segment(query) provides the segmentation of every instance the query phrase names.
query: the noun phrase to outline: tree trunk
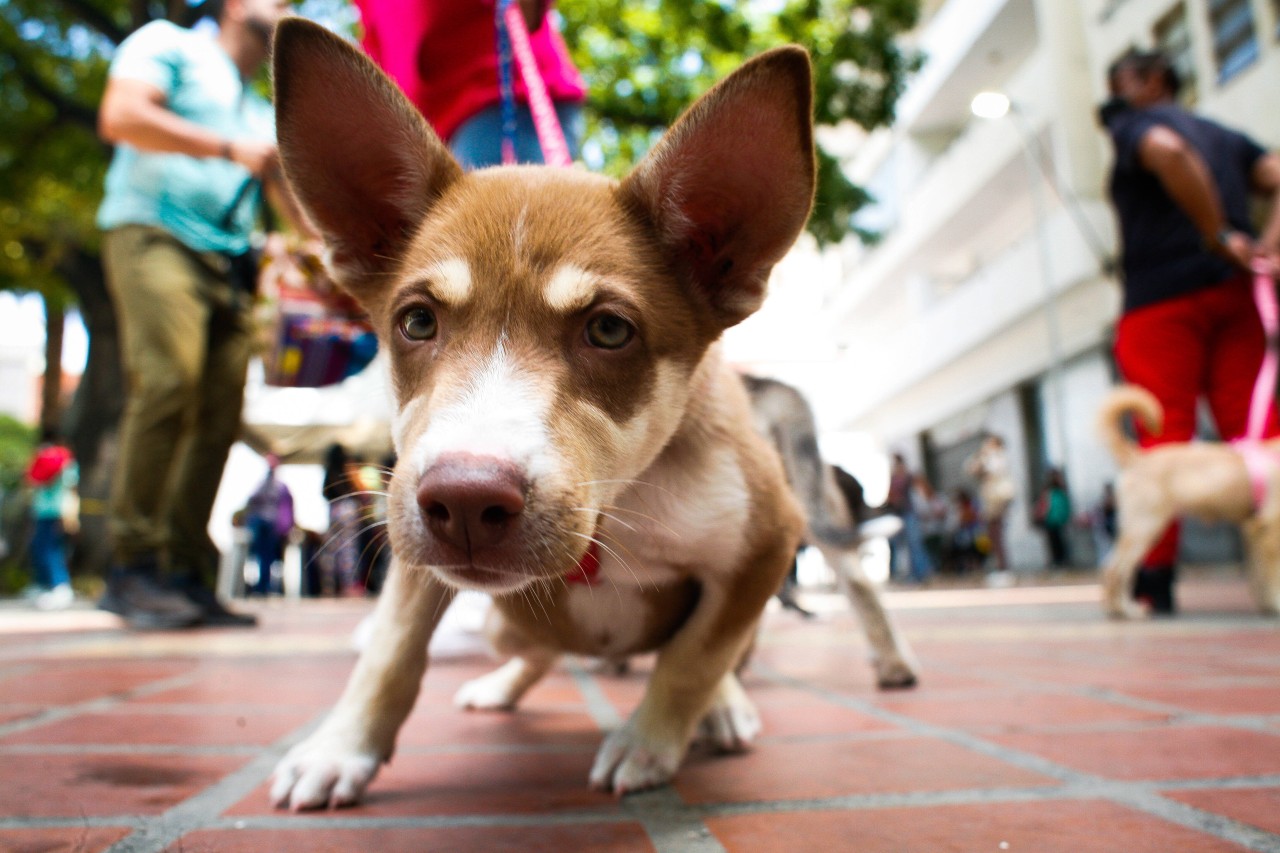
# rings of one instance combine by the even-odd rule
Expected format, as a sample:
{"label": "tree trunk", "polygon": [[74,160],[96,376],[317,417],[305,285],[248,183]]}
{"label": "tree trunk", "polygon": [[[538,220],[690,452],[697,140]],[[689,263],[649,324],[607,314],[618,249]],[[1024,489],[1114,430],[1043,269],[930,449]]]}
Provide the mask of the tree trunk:
{"label": "tree trunk", "polygon": [[45,364],[41,394],[41,407],[39,423],[42,432],[57,434],[61,432],[63,371],[62,359],[65,319],[65,310],[60,301],[45,294],[43,299],[46,333],[44,352]]}
{"label": "tree trunk", "polygon": [[124,402],[125,379],[121,365],[118,327],[99,258],[81,251],[65,261],[63,273],[76,294],[89,336],[89,350],[85,370],[66,416],[66,434],[80,467],[81,529],[72,563],[77,572],[103,577],[111,557],[106,512],[115,457],[116,433]]}

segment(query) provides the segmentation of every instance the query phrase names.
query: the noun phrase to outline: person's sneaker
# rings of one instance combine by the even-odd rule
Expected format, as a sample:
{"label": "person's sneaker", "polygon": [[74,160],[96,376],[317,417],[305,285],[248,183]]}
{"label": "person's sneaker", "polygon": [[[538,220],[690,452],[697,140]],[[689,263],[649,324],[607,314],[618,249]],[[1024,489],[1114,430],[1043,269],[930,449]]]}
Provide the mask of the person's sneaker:
{"label": "person's sneaker", "polygon": [[149,574],[134,569],[117,567],[111,571],[104,594],[97,604],[99,609],[121,616],[130,628],[141,630],[160,630],[185,628],[197,624],[201,617],[201,610],[184,596],[161,588]]}
{"label": "person's sneaker", "polygon": [[63,583],[36,596],[35,605],[37,609],[47,611],[66,609],[74,603],[75,597],[72,587],[67,583]]}
{"label": "person's sneaker", "polygon": [[213,591],[200,584],[190,584],[182,589],[182,594],[200,610],[200,620],[202,625],[212,627],[255,627],[259,620],[256,615],[236,612],[228,609]]}

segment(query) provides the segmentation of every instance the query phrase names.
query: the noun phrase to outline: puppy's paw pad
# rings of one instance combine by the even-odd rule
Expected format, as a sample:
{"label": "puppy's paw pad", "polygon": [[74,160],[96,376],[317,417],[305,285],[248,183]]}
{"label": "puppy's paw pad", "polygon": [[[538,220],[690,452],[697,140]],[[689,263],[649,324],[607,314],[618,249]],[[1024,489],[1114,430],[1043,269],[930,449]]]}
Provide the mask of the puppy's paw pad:
{"label": "puppy's paw pad", "polygon": [[348,806],[359,802],[381,763],[377,755],[313,746],[307,741],[291,750],[278,764],[273,774],[270,796],[273,803],[278,807],[298,811],[318,808]]}
{"label": "puppy's paw pad", "polygon": [[503,670],[499,670],[464,683],[454,695],[453,702],[456,707],[471,710],[511,710],[515,708],[518,696]]}

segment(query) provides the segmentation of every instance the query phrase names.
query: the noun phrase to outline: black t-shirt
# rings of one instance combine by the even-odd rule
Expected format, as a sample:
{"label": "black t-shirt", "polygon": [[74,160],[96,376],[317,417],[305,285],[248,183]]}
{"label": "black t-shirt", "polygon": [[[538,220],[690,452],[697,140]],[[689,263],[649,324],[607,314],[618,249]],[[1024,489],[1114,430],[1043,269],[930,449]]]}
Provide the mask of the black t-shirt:
{"label": "black t-shirt", "polygon": [[1230,228],[1253,234],[1249,216],[1250,174],[1265,150],[1247,136],[1171,105],[1159,105],[1143,109],[1126,109],[1108,117],[1107,126],[1116,149],[1109,190],[1120,221],[1125,312],[1211,286],[1232,277],[1237,271],[1232,265],[1206,249],[1201,234],[1152,173],[1140,166],[1138,150],[1140,141],[1153,126],[1165,125],[1183,137],[1204,159],[1217,185]]}

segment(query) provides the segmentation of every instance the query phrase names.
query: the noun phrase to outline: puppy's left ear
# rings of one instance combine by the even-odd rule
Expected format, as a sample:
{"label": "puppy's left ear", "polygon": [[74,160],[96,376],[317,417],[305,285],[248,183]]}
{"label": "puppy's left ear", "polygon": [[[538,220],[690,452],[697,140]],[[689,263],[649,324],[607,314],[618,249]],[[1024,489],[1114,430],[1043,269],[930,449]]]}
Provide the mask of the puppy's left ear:
{"label": "puppy's left ear", "polygon": [[808,54],[800,47],[777,48],[754,58],[716,86],[689,108],[622,184],[623,198],[637,207],[656,228],[660,242],[679,274],[686,277],[707,303],[720,327],[733,326],[758,309],[763,302],[770,270],[794,242],[809,216],[815,188],[811,72]]}

